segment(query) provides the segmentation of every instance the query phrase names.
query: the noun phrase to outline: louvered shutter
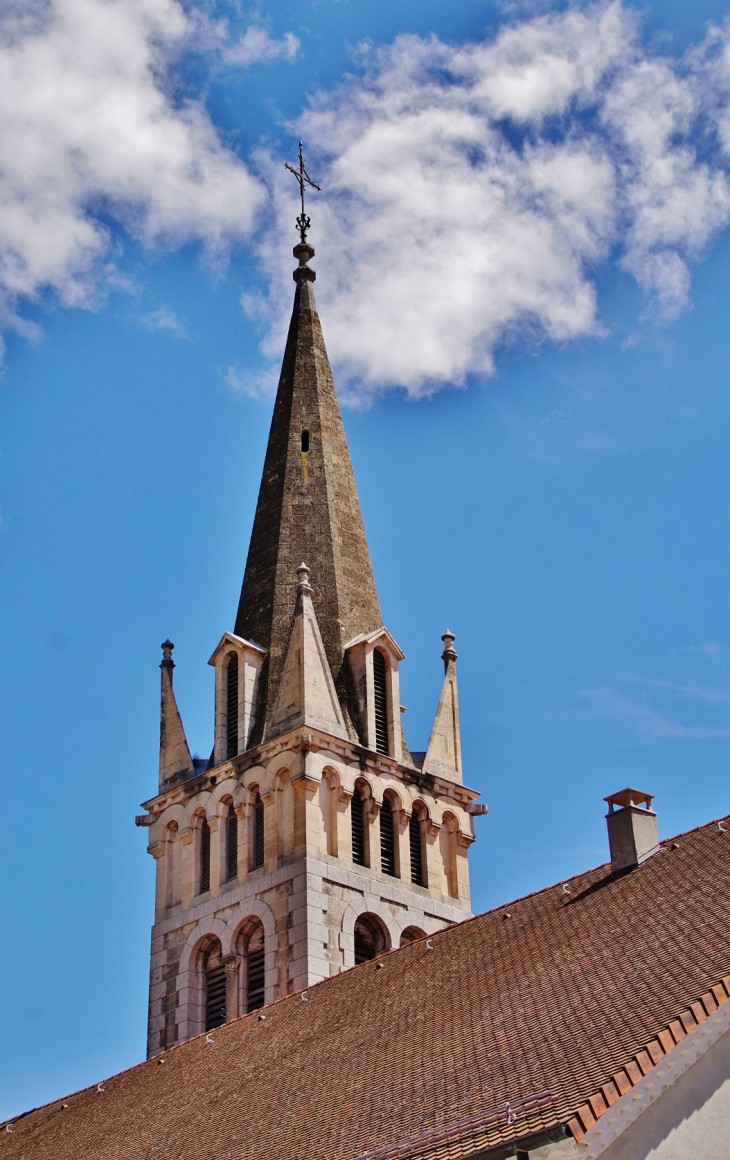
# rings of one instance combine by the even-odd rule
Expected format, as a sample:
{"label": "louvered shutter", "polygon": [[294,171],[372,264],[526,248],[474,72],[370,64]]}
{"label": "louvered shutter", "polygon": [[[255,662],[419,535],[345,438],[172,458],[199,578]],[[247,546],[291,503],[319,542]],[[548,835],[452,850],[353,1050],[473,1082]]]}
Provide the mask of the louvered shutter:
{"label": "louvered shutter", "polygon": [[226,822],[226,853],[227,857],[226,862],[227,880],[230,881],[236,879],[238,870],[238,819],[233,806],[231,804]]}
{"label": "louvered shutter", "polygon": [[264,866],[264,806],[260,794],[257,792],[254,802],[253,833],[253,870]]}
{"label": "louvered shutter", "polygon": [[229,759],[237,755],[239,749],[238,726],[238,682],[239,678],[238,667],[238,658],[237,654],[231,654],[228,661],[227,670],[227,755]]}
{"label": "louvered shutter", "polygon": [[201,825],[200,844],[200,893],[207,892],[210,888],[210,840],[211,836],[210,829],[207,818],[204,818]]}
{"label": "louvered shutter", "polygon": [[366,865],[365,851],[364,815],[362,798],[356,787],[351,802],[352,853],[353,863],[360,865]]}
{"label": "louvered shutter", "polygon": [[381,857],[381,868],[384,873],[396,877],[394,821],[392,808],[390,801],[385,798],[380,813],[380,835]]}
{"label": "louvered shutter", "polygon": [[247,1011],[252,1011],[264,1006],[265,1000],[265,949],[262,945],[256,949],[249,952],[248,956],[247,985]]}
{"label": "louvered shutter", "polygon": [[205,1031],[211,1030],[222,1025],[226,1019],[226,987],[225,968],[222,964],[206,970],[206,1020]]}
{"label": "louvered shutter", "polygon": [[376,649],[373,654],[374,699],[376,746],[377,752],[389,755],[388,730],[387,683],[387,665],[385,657],[381,651]]}
{"label": "louvered shutter", "polygon": [[410,817],[409,828],[409,838],[411,865],[411,879],[413,883],[422,886],[424,885],[423,876],[423,864],[422,849],[421,826],[420,820],[414,811]]}

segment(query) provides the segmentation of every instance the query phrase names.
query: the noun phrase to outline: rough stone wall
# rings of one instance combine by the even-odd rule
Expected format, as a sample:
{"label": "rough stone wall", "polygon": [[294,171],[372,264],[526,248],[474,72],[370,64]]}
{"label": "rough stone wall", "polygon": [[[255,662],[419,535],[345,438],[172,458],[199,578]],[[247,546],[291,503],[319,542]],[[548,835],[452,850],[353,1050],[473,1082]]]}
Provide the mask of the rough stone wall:
{"label": "rough stone wall", "polygon": [[[343,644],[360,633],[376,630],[382,621],[350,457],[311,283],[303,279],[298,284],[272,421],[235,629],[235,633],[270,650],[262,673],[259,708],[251,744],[259,742],[279,682],[290,635],[296,595],[296,569],[303,560],[311,570],[314,607],[330,667],[353,735],[348,672],[344,668]],[[302,431],[309,432],[309,451],[302,451]]]}

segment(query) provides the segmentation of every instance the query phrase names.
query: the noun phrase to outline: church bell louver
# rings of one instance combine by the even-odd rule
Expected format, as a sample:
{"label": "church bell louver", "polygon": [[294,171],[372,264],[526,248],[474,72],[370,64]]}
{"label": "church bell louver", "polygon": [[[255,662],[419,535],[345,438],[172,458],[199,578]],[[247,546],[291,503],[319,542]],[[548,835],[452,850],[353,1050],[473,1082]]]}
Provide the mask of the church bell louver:
{"label": "church bell louver", "polygon": [[[153,930],[148,1054],[205,1030],[213,1008],[228,1019],[259,1005],[326,978],[389,948],[432,933],[469,915],[468,849],[472,841],[476,793],[462,784],[454,635],[444,634],[445,678],[428,750],[411,756],[401,726],[399,667],[404,655],[383,623],[346,438],[314,296],[313,248],[303,239],[296,247],[295,295],[234,631],[225,631],[209,662],[215,669],[215,744],[208,764],[191,757],[172,691],[172,662],[169,641],[163,658],[160,783],[138,823],[148,826],[157,875],[156,912]],[[225,967],[225,1003],[220,981]]]}

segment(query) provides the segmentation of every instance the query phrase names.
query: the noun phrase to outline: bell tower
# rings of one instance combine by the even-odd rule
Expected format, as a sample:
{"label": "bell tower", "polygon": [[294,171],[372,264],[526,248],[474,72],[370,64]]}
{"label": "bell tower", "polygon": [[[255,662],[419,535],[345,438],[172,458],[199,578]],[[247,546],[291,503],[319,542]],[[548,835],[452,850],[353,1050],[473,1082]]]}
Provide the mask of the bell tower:
{"label": "bell tower", "polygon": [[409,753],[401,722],[399,671],[404,655],[382,620],[350,457],[314,297],[313,249],[305,240],[294,248],[296,290],[234,631],[224,633],[209,661],[215,671],[214,744],[209,762],[192,759],[173,691],[172,642],[162,645],[159,789],[136,822],[147,827],[157,875],[155,921],[152,929],[148,1055],[395,947],[470,916],[467,852],[473,840],[473,815],[487,812],[463,783],[454,636],[443,634],[444,682],[427,750]]}

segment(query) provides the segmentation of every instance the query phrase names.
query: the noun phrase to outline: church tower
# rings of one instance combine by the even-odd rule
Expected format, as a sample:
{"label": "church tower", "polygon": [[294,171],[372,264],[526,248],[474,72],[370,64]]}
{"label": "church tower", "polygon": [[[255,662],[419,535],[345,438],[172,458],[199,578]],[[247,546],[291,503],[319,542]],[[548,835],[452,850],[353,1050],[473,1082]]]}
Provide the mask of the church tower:
{"label": "church tower", "polygon": [[454,635],[443,634],[444,683],[426,752],[409,753],[401,724],[399,666],[405,657],[382,620],[350,458],[313,292],[312,247],[304,241],[294,248],[296,291],[234,632],[225,632],[209,660],[215,671],[214,748],[209,762],[192,759],[173,691],[172,642],[162,645],[159,789],[136,822],[149,828],[149,850],[156,862],[156,913],[152,931],[148,1055],[400,945],[470,916],[467,852],[473,840],[473,815],[487,812],[462,779]]}

